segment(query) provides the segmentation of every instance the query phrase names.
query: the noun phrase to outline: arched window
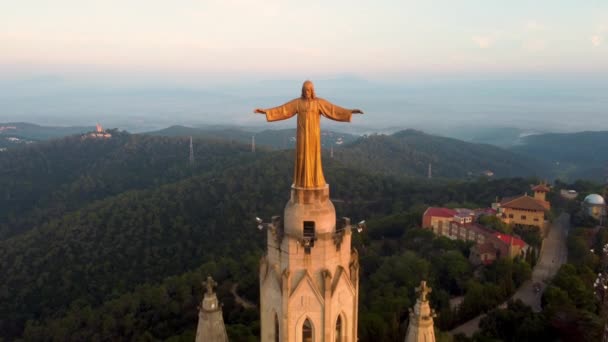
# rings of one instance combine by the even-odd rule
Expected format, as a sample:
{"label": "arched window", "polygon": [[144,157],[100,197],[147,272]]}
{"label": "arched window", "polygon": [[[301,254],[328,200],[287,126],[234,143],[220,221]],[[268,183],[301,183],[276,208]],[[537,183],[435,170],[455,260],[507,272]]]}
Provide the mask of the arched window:
{"label": "arched window", "polygon": [[312,342],[313,340],[313,332],[312,325],[309,319],[306,319],[303,324],[302,329],[302,341],[305,342]]}
{"label": "arched window", "polygon": [[335,342],[342,342],[343,338],[342,330],[342,321],[341,316],[338,316],[335,327]]}
{"label": "arched window", "polygon": [[279,323],[277,314],[275,314],[275,342],[280,342],[280,336],[279,327]]}

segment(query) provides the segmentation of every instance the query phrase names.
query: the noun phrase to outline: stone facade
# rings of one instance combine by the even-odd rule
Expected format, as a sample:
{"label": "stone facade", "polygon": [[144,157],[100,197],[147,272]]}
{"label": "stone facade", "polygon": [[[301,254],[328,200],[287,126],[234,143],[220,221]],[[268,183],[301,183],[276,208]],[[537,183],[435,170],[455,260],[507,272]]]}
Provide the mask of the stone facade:
{"label": "stone facade", "polygon": [[217,285],[211,277],[207,277],[207,281],[203,284],[207,289],[199,309],[199,317],[195,342],[228,342],[228,338],[223,319],[221,306],[213,289],[213,287]]}
{"label": "stone facade", "polygon": [[428,299],[428,295],[431,291],[431,288],[427,287],[425,281],[421,281],[421,285],[415,289],[419,294],[419,296],[413,310],[410,310],[409,319],[409,323],[405,339],[405,342],[435,342],[434,323],[433,318],[436,316],[434,312],[430,307]]}
{"label": "stone facade", "polygon": [[284,218],[274,217],[272,223],[268,225],[267,240],[267,253],[260,261],[261,341],[301,342],[308,341],[339,341],[348,342],[357,340],[358,285],[359,267],[357,251],[351,249],[351,229],[350,222],[346,217],[336,221],[335,209],[329,198],[329,186],[318,189],[306,189],[292,187],[290,199],[285,207]]}

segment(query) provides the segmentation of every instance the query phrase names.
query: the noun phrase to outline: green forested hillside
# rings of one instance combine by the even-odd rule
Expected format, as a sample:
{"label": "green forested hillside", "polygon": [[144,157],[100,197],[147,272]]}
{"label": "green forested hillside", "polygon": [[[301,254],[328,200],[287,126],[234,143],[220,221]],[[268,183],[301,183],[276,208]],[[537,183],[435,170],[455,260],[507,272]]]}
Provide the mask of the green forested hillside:
{"label": "green forested hillside", "polygon": [[[0,337],[11,340],[21,336],[27,340],[114,340],[122,338],[151,340],[183,337],[191,338],[196,321],[196,307],[201,295],[199,280],[209,272],[222,283],[218,292],[225,305],[224,316],[233,340],[258,340],[258,309],[245,309],[235,303],[230,293],[231,286],[238,283],[239,293],[256,304],[259,299],[257,260],[263,251],[266,236],[255,228],[253,218],[281,215],[292,179],[293,151],[250,153],[246,145],[195,139],[195,166],[188,165],[188,139],[144,136],[115,132],[115,140],[89,141],[75,137],[29,146],[18,153],[12,151],[0,158],[3,185],[9,190],[2,209],[22,229],[12,230],[0,242],[0,310],[8,315],[0,315]],[[399,340],[407,321],[407,310],[414,302],[413,286],[424,277],[435,289],[433,299],[436,309],[443,312],[439,325],[444,329],[504,298],[512,289],[512,281],[503,277],[514,273],[518,280],[525,279],[525,264],[504,264],[471,282],[472,270],[467,262],[468,246],[436,237],[416,228],[427,205],[459,204],[470,207],[487,206],[497,195],[508,196],[525,192],[532,180],[522,178],[490,180],[482,178],[472,182],[436,180],[377,174],[335,158],[324,158],[324,167],[338,215],[368,220],[369,231],[355,237],[355,245],[360,251],[362,269],[359,336],[363,342],[376,339]],[[470,288],[485,292],[491,299],[459,315],[448,309],[448,298],[468,292]]]}
{"label": "green forested hillside", "polygon": [[469,143],[454,139],[430,135],[414,130],[405,130],[389,136],[383,135],[369,135],[349,145],[335,153],[335,158],[352,167],[375,173],[386,174],[397,174],[423,177],[427,175],[429,163],[432,164],[432,173],[434,177],[458,178],[477,177],[485,170],[491,170],[496,177],[533,176],[547,176],[549,164],[531,158],[522,156],[491,145]]}
{"label": "green forested hillside", "polygon": [[96,200],[132,189],[152,188],[197,174],[226,167],[247,161],[251,156],[246,146],[227,142],[194,139],[195,164],[188,164],[189,141],[184,138],[153,137],[112,131],[113,137],[107,140],[85,139],[75,136],[25,146],[0,153],[0,239],[28,229],[53,217],[58,217],[64,213]]}
{"label": "green forested hillside", "polygon": [[[142,283],[156,284],[166,277],[181,274],[196,268],[201,264],[228,258],[239,264],[242,256],[260,256],[265,238],[254,228],[253,217],[280,214],[287,198],[291,175],[292,155],[287,151],[269,155],[250,162],[209,172],[151,190],[133,190],[89,204],[59,217],[46,220],[30,231],[0,242],[0,273],[8,275],[0,280],[0,312],[11,312],[10,316],[3,317],[0,329],[5,336],[19,335],[27,319],[47,320],[83,306],[96,307],[134,289]],[[333,161],[326,161],[328,178],[332,181],[332,192],[338,211],[355,219],[381,217],[391,213],[406,210],[415,204],[436,204],[454,201],[489,203],[498,191],[507,194],[519,193],[530,183],[524,180],[484,182],[478,184],[454,183],[438,184],[411,182],[366,174],[348,169]],[[251,284],[244,291],[255,296],[256,270],[245,279],[230,281]],[[408,224],[420,221],[416,215]],[[227,318],[228,323],[236,322]]]}
{"label": "green forested hillside", "polygon": [[511,147],[510,150],[530,157],[550,162],[556,170],[556,175],[564,180],[588,179],[598,181],[604,181],[608,175],[608,156],[605,152],[605,146],[608,146],[608,131],[597,131],[595,132],[561,133],[555,133],[535,135],[528,136],[523,139],[522,144]]}

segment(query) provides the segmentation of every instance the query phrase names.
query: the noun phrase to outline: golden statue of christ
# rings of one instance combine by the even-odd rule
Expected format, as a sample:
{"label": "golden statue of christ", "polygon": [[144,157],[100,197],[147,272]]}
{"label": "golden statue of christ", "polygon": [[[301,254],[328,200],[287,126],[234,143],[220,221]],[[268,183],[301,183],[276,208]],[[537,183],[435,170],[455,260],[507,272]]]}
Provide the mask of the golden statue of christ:
{"label": "golden statue of christ", "polygon": [[360,109],[345,109],[315,96],[314,87],[312,81],[305,81],[302,87],[301,97],[290,101],[278,107],[267,109],[255,109],[254,113],[265,114],[267,121],[276,121],[290,118],[297,114],[296,153],[294,176],[294,186],[300,188],[323,188],[326,184],[323,174],[321,159],[320,115],[336,121],[350,122],[352,114],[364,114]]}

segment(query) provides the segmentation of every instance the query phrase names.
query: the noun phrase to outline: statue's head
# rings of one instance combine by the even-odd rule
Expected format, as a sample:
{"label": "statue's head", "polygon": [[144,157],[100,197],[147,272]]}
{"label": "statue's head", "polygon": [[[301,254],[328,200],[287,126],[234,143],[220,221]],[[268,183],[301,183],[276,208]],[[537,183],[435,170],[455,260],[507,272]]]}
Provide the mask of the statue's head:
{"label": "statue's head", "polygon": [[308,80],[307,80],[303,83],[302,88],[301,99],[315,99],[316,97],[314,89],[314,86],[312,82]]}

